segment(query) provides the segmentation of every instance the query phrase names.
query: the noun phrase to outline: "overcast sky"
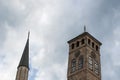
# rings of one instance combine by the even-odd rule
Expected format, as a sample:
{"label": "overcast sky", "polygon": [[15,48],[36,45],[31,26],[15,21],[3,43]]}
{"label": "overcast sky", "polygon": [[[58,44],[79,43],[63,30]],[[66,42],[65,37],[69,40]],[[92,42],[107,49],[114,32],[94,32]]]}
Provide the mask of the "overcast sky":
{"label": "overcast sky", "polygon": [[31,34],[30,35],[30,63],[29,80],[67,80],[67,75],[68,46],[67,41],[75,37],[83,32],[83,26],[86,25],[87,27],[87,31],[100,41],[101,41],[103,45],[101,47],[101,54],[102,80],[119,80],[120,78],[120,0],[0,0],[0,76],[1,80],[15,80],[18,65],[25,45],[27,38],[27,34],[30,29]]}

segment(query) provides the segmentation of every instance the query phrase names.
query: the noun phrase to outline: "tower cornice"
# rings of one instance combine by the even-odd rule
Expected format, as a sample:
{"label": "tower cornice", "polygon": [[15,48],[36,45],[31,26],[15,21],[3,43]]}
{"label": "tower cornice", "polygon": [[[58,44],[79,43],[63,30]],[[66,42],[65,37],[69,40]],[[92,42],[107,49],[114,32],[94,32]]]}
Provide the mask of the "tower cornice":
{"label": "tower cornice", "polygon": [[83,36],[87,36],[86,35],[93,39],[94,40],[98,43],[100,44],[98,45],[102,45],[102,43],[98,40],[92,36],[92,35],[87,32],[83,32],[83,33],[72,39],[67,42],[70,43],[74,41]]}

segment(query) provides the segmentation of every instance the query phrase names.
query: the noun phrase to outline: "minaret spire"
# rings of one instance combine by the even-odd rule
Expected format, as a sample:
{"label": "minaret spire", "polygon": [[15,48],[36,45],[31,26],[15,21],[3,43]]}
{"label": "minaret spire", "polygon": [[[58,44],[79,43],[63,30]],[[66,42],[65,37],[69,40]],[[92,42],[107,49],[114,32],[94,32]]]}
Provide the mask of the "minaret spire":
{"label": "minaret spire", "polygon": [[29,40],[30,32],[30,31],[28,31],[28,38]]}
{"label": "minaret spire", "polygon": [[29,70],[29,38],[30,32],[28,32],[28,36],[27,40],[23,53],[19,64],[18,67],[19,69],[20,66],[24,66],[28,68]]}
{"label": "minaret spire", "polygon": [[28,32],[28,36],[27,40],[23,53],[20,61],[17,69],[16,79],[14,80],[28,80],[29,64],[29,40],[30,32]]}

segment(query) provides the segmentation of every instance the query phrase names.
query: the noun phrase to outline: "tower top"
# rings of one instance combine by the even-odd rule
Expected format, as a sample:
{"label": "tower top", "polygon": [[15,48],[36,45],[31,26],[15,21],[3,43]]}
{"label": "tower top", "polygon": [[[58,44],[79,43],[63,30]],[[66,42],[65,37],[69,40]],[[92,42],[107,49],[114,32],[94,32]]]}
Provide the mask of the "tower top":
{"label": "tower top", "polygon": [[30,32],[28,32],[28,36],[27,40],[23,53],[19,64],[18,67],[19,69],[20,66],[24,66],[28,68],[29,70],[29,38]]}
{"label": "tower top", "polygon": [[30,31],[28,31],[28,38],[29,40],[30,32]]}
{"label": "tower top", "polygon": [[102,45],[102,43],[95,38],[89,33],[87,32],[83,32],[83,33],[70,40],[67,42],[70,43],[81,37],[86,36],[88,36],[98,43],[100,45]]}

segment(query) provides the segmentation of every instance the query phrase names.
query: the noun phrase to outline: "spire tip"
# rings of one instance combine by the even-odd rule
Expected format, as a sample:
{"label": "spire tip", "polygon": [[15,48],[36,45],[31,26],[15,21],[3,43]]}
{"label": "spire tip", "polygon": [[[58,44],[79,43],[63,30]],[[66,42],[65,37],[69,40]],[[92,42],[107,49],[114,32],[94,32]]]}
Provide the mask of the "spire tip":
{"label": "spire tip", "polygon": [[30,32],[30,31],[28,31],[28,38],[29,40]]}
{"label": "spire tip", "polygon": [[86,25],[84,25],[84,32],[86,32]]}

